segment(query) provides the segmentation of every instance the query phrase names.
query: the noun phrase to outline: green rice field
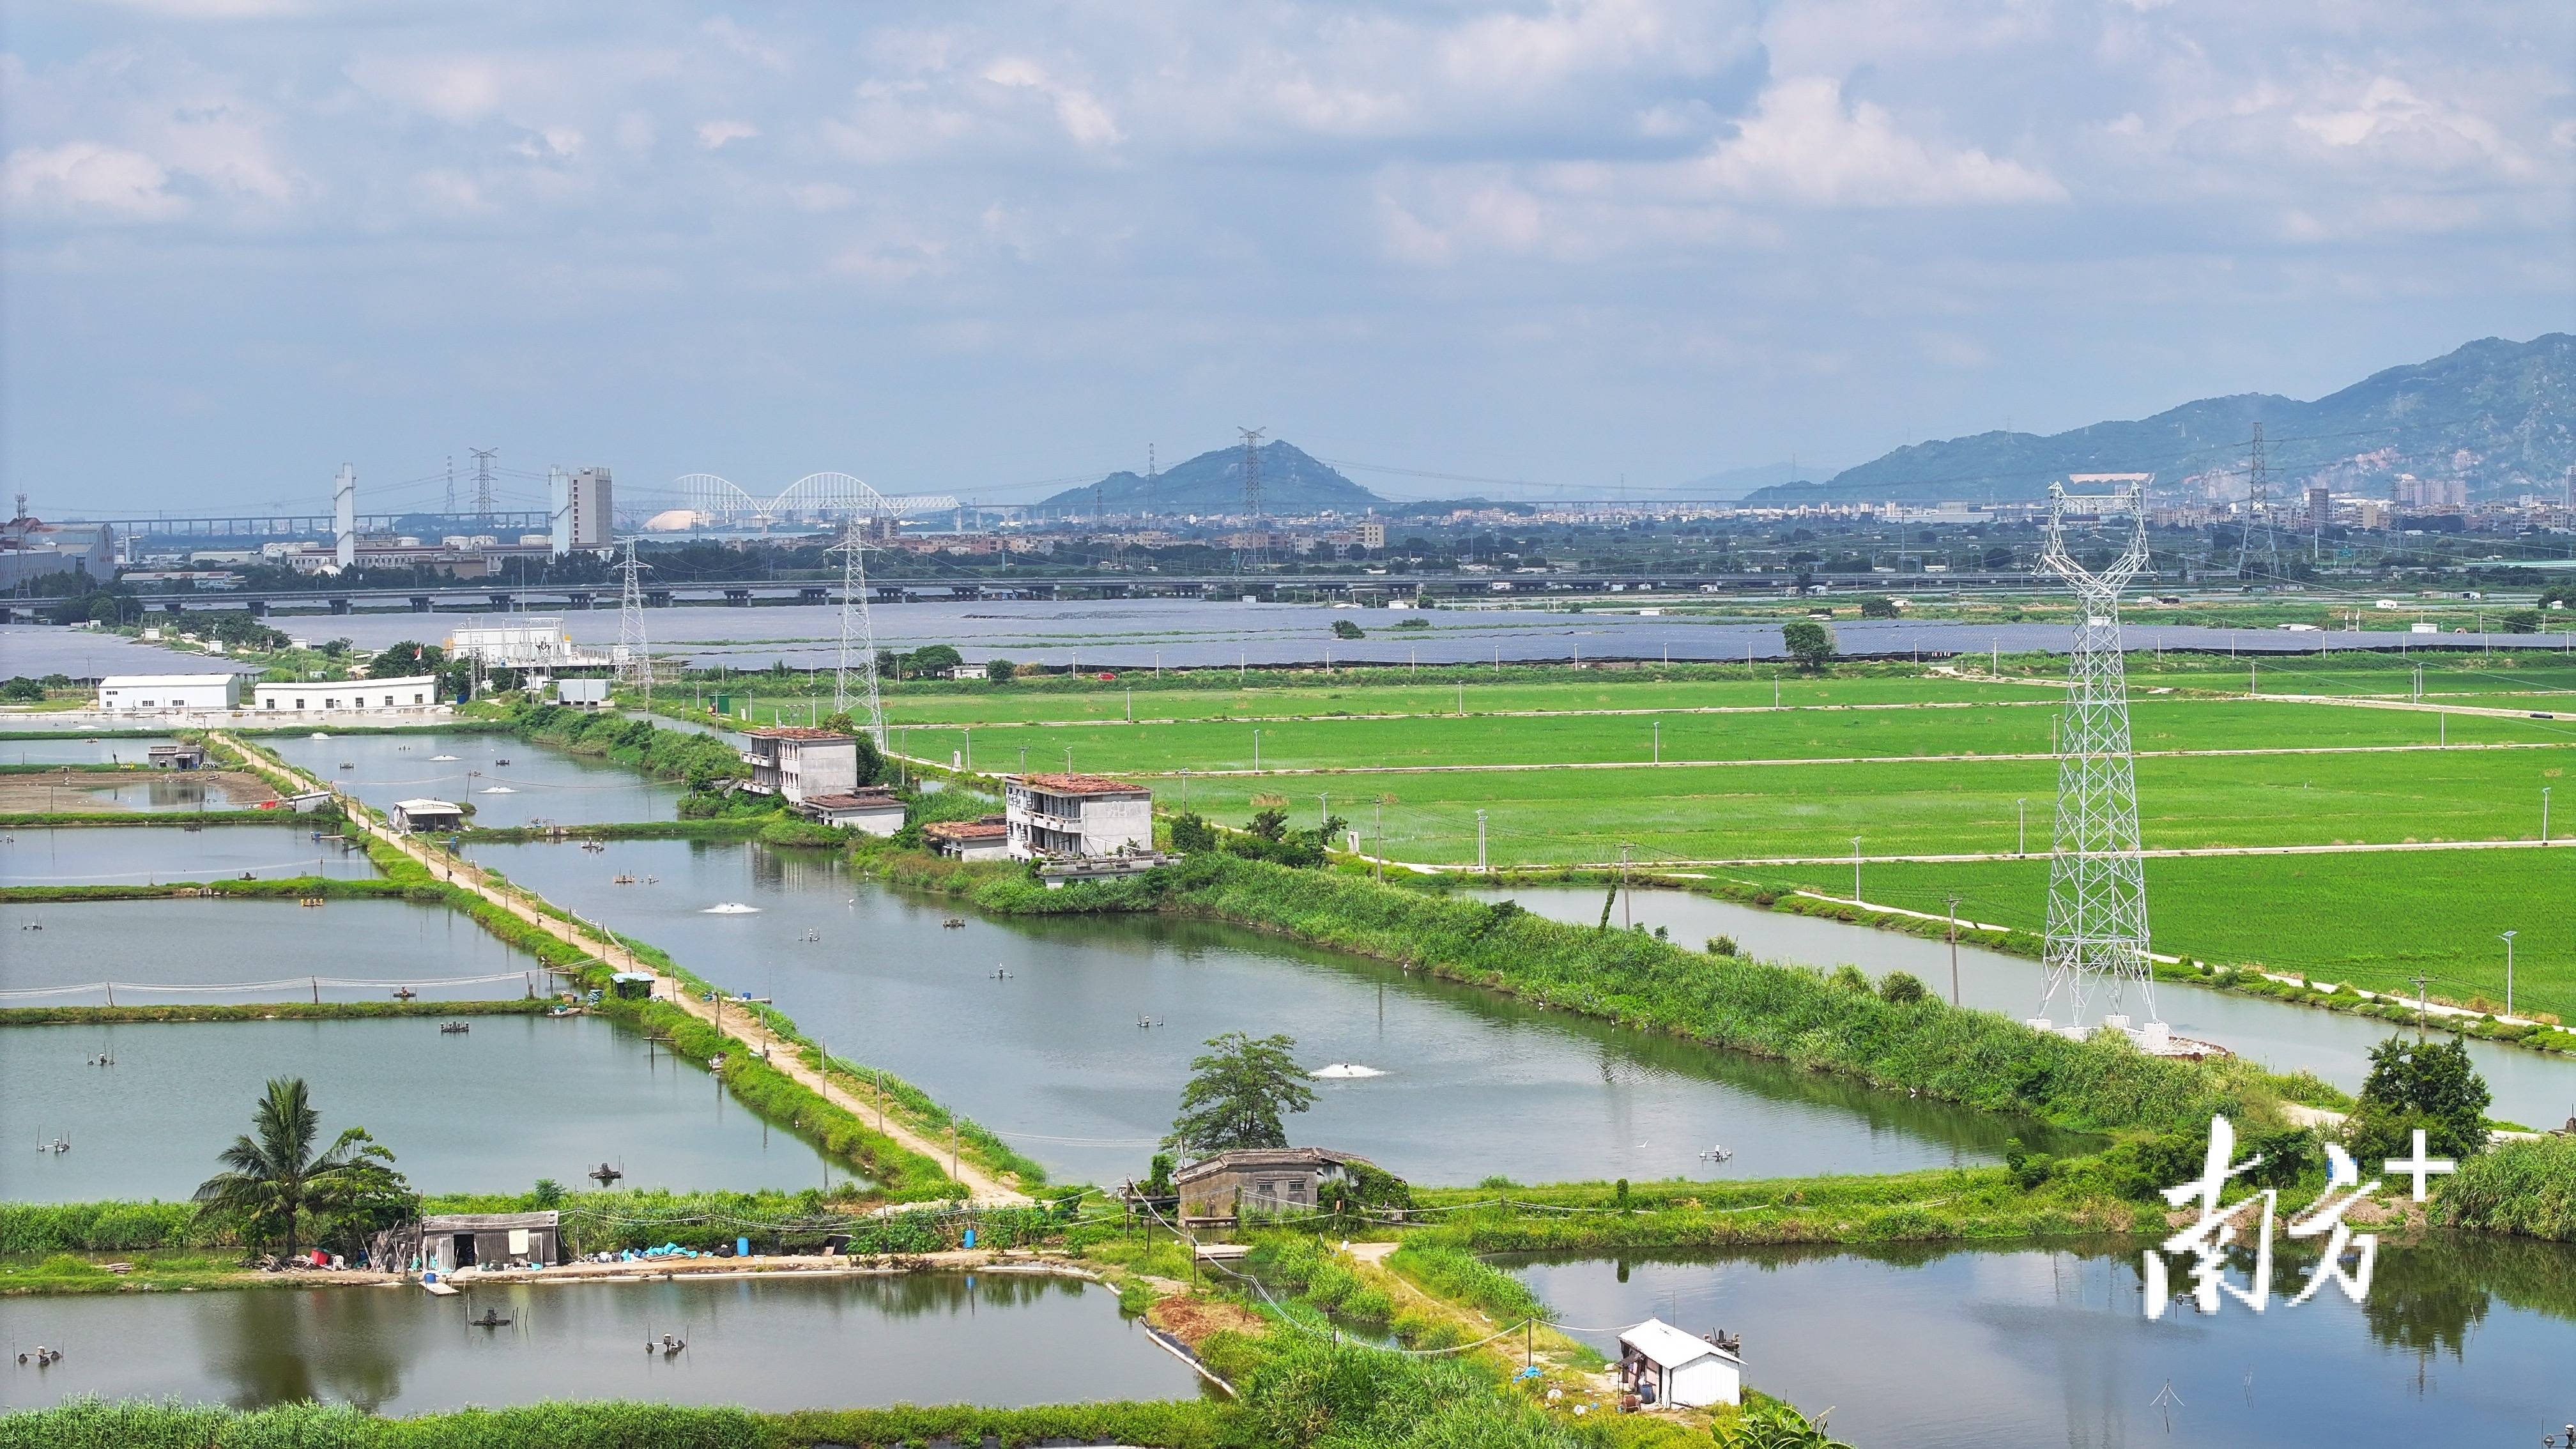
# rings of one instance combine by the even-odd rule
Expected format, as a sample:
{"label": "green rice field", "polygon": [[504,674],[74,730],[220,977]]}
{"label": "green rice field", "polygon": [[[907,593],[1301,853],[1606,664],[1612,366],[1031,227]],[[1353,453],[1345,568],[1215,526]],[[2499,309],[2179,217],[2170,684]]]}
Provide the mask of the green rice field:
{"label": "green rice field", "polygon": [[[2159,951],[2355,984],[2366,989],[2410,993],[2417,974],[2428,975],[2431,992],[2456,1000],[2504,998],[2503,930],[2516,930],[2516,1006],[2576,1017],[2576,850],[2518,850],[2149,859],[2146,866],[2154,947]],[[1938,913],[1955,891],[1963,918],[2035,931],[2044,927],[2048,862],[1872,863],[1863,868],[1863,896],[1873,903]],[[1848,897],[1852,882],[1848,867],[1792,867],[1725,872],[1726,876]]]}

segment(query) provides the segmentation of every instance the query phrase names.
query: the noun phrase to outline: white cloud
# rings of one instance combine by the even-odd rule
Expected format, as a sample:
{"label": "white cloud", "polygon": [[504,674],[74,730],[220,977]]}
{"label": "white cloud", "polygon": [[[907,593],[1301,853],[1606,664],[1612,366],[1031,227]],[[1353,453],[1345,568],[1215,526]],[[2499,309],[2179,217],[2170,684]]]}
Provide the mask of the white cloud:
{"label": "white cloud", "polygon": [[2414,170],[2494,169],[2510,177],[2529,174],[2530,164],[2490,121],[2463,108],[2425,99],[2403,80],[2378,74],[2342,103],[2299,110],[2290,118],[2298,130],[2329,148],[2368,154],[2379,163]]}
{"label": "white cloud", "polygon": [[1699,164],[1708,181],[1721,191],[1745,196],[1783,198],[1818,205],[1870,206],[2011,203],[2064,200],[2067,189],[2043,171],[1969,147],[1950,146],[1907,132],[1886,109],[1866,101],[1845,105],[1839,83],[1826,77],[1806,77],[1776,83],[1762,93],[1754,114]]}
{"label": "white cloud", "polygon": [[74,141],[47,148],[23,147],[12,151],[0,165],[0,195],[30,209],[100,220],[160,220],[178,216],[186,204],[168,190],[169,175],[163,165],[143,153],[93,141]]}
{"label": "white cloud", "polygon": [[761,133],[759,128],[748,121],[736,120],[712,120],[701,123],[695,131],[701,148],[711,151],[720,149],[729,142],[757,138]]}
{"label": "white cloud", "polygon": [[989,64],[982,73],[983,80],[1005,88],[1035,90],[1051,99],[1058,123],[1072,140],[1086,148],[1113,145],[1122,138],[1118,125],[1108,108],[1088,90],[1055,81],[1042,66],[1025,58],[1003,57]]}

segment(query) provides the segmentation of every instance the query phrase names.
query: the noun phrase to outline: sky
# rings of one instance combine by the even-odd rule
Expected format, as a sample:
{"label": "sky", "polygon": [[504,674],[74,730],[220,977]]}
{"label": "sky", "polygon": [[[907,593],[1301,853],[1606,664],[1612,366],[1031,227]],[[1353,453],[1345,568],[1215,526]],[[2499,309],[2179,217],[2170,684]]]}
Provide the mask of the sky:
{"label": "sky", "polygon": [[1794,456],[1810,474],[1909,442],[2005,427],[2047,432],[2242,390],[2311,397],[2489,334],[2524,339],[2576,322],[2576,7],[2539,0],[2004,0],[1519,0],[1515,3],[686,4],[662,0],[58,0],[6,9],[0,60],[0,470],[40,515],[326,505],[333,471],[354,464],[363,508],[434,505],[472,447],[499,448],[505,494],[534,500],[545,466],[609,465],[632,502],[703,470],[765,495],[814,470],[846,470],[886,490],[1013,502],[1267,429],[1393,497],[1512,491],[1415,475],[1661,489]]}

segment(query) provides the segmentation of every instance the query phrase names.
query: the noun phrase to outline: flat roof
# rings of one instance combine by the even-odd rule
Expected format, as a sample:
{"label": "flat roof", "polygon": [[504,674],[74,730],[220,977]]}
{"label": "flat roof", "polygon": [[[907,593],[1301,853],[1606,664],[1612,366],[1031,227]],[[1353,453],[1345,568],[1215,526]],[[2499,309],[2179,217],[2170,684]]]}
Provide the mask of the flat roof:
{"label": "flat roof", "polygon": [[117,675],[102,677],[99,682],[100,687],[167,687],[223,684],[242,677],[239,672],[218,673],[131,675]]}
{"label": "flat roof", "polygon": [[1008,836],[1008,824],[1002,821],[977,820],[937,822],[924,826],[924,833],[936,838],[951,839],[984,838],[1003,838]]}
{"label": "flat roof", "polygon": [[803,800],[806,805],[826,809],[903,808],[901,801],[889,792],[879,791],[865,791],[851,794],[809,795]]}
{"label": "flat roof", "polygon": [[393,688],[429,685],[435,683],[435,675],[414,675],[382,678],[361,678],[326,681],[298,681],[255,684],[254,689],[258,691],[290,691],[297,690]]}
{"label": "flat roof", "polygon": [[1650,1319],[1621,1333],[1618,1338],[1622,1345],[1634,1349],[1647,1359],[1666,1369],[1678,1368],[1706,1357],[1715,1357],[1730,1363],[1742,1363],[1737,1356],[1658,1319]]}
{"label": "flat roof", "polygon": [[462,813],[462,807],[453,803],[427,798],[397,801],[394,808],[408,814],[434,813],[439,812]]}
{"label": "flat roof", "polygon": [[842,741],[853,740],[855,736],[831,730],[807,726],[770,726],[753,728],[743,732],[747,737],[817,741]]}
{"label": "flat roof", "polygon": [[1149,789],[1126,782],[1096,775],[1054,773],[1007,777],[1030,788],[1059,795],[1077,795],[1151,794]]}

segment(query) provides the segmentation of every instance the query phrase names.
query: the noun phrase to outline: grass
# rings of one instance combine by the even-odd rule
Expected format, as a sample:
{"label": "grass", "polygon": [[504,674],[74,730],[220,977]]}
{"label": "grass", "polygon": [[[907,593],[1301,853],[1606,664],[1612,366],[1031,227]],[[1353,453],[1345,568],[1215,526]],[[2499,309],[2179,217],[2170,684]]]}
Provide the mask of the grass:
{"label": "grass", "polygon": [[[2046,755],[2054,748],[2055,702],[2042,697],[2020,703],[1863,710],[1800,708],[1740,713],[1469,715],[1294,720],[984,727],[973,740],[975,763],[986,769],[1018,770],[1023,748],[1032,768],[1060,768],[1068,749],[1079,769],[1116,774],[1251,769],[1255,728],[1263,770],[1350,770],[1384,766],[1518,765],[1873,758],[1904,759],[1959,755]],[[2380,747],[2513,742],[2576,747],[2576,723],[2462,714],[2445,722],[2431,713],[2242,700],[2156,700],[2132,708],[2136,749],[2148,753],[2194,750]],[[967,730],[899,727],[893,742],[897,751],[942,762],[967,749]]]}
{"label": "grass", "polygon": [[[2149,859],[2146,866],[2154,947],[2167,953],[2412,994],[2414,975],[2429,975],[2431,993],[2465,1002],[2477,997],[2501,1005],[2505,986],[2501,931],[2516,930],[2515,1005],[2576,1020],[2576,924],[2559,904],[2576,898],[2576,849]],[[1963,917],[2033,932],[2044,927],[2048,862],[2033,860],[1948,863],[1880,862],[1864,867],[1863,893],[1870,902],[1938,913],[1955,891]],[[1773,886],[1796,885],[1847,897],[1852,879],[1848,868],[1820,866],[1730,871],[1726,874]]]}
{"label": "grass", "polygon": [[[1638,859],[1849,858],[1857,834],[1867,856],[2013,851],[2017,842],[2017,802],[2027,801],[2031,848],[2046,850],[2057,772],[2052,760],[1722,766],[1606,771],[1530,771],[1191,779],[1185,796],[1170,782],[1157,782],[1161,803],[1238,824],[1254,811],[1254,795],[1289,801],[1292,825],[1312,825],[1319,791],[1369,839],[1379,801],[1385,801],[1384,852],[1399,860],[1471,865],[1477,857],[1478,811],[1485,811],[1488,858],[1494,866],[1607,862],[1632,843]],[[2151,849],[2537,838],[2540,789],[2564,781],[2575,756],[2538,750],[2377,755],[2243,756],[2141,759],[2136,766],[2144,839]]]}
{"label": "grass", "polygon": [[2576,1137],[2507,1142],[2467,1161],[2444,1187],[2438,1201],[2441,1220],[2452,1225],[2576,1243]]}

